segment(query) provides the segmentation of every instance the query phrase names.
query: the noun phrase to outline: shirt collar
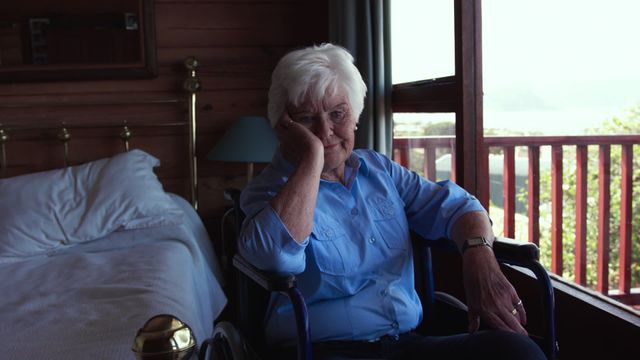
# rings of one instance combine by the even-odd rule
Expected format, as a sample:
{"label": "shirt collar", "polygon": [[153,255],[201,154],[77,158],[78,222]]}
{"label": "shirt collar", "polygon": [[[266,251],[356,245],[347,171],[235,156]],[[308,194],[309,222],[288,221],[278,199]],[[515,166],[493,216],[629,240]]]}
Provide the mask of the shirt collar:
{"label": "shirt collar", "polygon": [[366,164],[360,156],[356,152],[352,152],[345,162],[345,187],[349,189],[351,188],[359,171],[362,172],[365,177],[368,173],[368,168]]}
{"label": "shirt collar", "polygon": [[357,170],[362,172],[364,176],[368,175],[369,171],[367,164],[359,154],[357,151],[353,151],[349,158],[347,159],[347,163],[349,163],[354,164],[353,168]]}

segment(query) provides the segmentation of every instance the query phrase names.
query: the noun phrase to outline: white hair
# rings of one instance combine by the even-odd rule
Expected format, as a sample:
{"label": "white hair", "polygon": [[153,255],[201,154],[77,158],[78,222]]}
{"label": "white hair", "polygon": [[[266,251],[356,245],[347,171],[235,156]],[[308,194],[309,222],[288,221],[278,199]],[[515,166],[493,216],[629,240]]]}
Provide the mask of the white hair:
{"label": "white hair", "polygon": [[283,57],[278,63],[272,74],[271,86],[269,91],[268,116],[272,126],[276,124],[285,110],[287,103],[298,106],[309,96],[314,100],[320,101],[327,92],[334,93],[340,87],[346,92],[349,104],[357,122],[364,107],[364,99],[367,89],[360,73],[354,64],[353,56],[344,48],[328,43],[312,46],[290,52]]}

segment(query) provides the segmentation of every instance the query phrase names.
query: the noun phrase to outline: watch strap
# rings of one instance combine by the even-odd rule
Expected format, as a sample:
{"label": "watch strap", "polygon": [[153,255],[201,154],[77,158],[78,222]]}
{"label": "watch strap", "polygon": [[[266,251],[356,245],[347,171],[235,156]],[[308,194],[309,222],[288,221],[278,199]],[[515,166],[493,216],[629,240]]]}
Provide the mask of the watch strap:
{"label": "watch strap", "polygon": [[465,240],[463,244],[461,249],[461,253],[463,254],[470,248],[481,246],[486,246],[491,247],[485,237],[481,236],[477,237],[471,238]]}

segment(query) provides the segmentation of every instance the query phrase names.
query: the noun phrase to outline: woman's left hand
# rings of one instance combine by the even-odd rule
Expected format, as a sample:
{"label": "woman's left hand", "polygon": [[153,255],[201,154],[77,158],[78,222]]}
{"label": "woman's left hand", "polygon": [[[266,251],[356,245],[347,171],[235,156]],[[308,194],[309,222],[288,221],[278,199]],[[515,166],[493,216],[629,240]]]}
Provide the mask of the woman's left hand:
{"label": "woman's left hand", "polygon": [[463,272],[464,284],[469,310],[469,332],[477,331],[482,319],[490,328],[504,330],[527,335],[527,331],[523,327],[526,323],[526,313],[523,305],[515,290],[503,274],[490,247],[482,246],[468,249],[463,256]]}

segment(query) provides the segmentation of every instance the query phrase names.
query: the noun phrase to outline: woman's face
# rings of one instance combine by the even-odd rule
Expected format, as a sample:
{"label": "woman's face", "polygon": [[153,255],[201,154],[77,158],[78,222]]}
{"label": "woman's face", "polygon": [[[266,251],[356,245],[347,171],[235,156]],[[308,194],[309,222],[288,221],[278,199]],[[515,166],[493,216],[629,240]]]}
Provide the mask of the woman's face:
{"label": "woman's face", "polygon": [[351,109],[345,91],[339,89],[334,92],[327,92],[323,98],[318,101],[306,100],[298,106],[290,106],[288,110],[292,120],[301,124],[307,128],[317,137],[321,140],[324,147],[324,166],[322,174],[323,178],[330,180],[342,180],[345,162],[352,152],[354,145],[354,133],[356,122],[356,118]]}

